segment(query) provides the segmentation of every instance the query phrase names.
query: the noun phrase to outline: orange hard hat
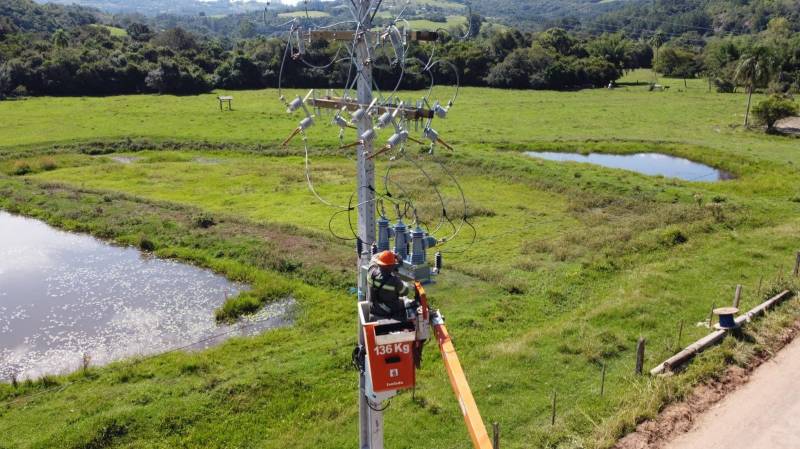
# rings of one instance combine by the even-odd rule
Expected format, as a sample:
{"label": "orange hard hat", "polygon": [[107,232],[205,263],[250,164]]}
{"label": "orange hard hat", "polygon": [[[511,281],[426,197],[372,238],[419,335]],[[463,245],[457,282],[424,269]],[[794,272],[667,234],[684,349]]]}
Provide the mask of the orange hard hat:
{"label": "orange hard hat", "polygon": [[381,252],[377,256],[377,264],[384,267],[397,265],[397,259],[395,255],[392,251],[386,251]]}

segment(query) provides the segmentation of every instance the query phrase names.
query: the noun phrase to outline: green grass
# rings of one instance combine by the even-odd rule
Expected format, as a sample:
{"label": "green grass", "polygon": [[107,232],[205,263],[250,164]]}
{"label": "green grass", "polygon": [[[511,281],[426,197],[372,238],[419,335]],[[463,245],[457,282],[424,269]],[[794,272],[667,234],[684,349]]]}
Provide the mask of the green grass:
{"label": "green grass", "polygon": [[449,29],[450,27],[459,26],[466,24],[466,16],[447,16],[447,23],[435,22],[428,20],[409,20],[409,25],[412,30],[435,30],[439,28]]}
{"label": "green grass", "polygon": [[111,26],[103,25],[91,25],[100,28],[108,29],[112,36],[121,37],[127,36],[128,34],[126,30],[121,28]]}
{"label": "green grass", "polygon": [[[665,401],[680,398],[692,384],[721,372],[727,359],[740,359],[762,345],[731,342],[701,358],[686,374],[667,379],[633,378],[635,344],[641,334],[648,339],[647,367],[652,367],[674,352],[678,322],[685,321],[684,344],[708,332],[692,325],[703,320],[712,304],[729,302],[736,284],[745,284],[744,308],[756,304],[791,266],[800,230],[797,141],[742,128],[745,95],[708,93],[704,81],[658,79],[672,89],[655,93],[634,82],[652,79],[650,72],[629,73],[620,89],[567,92],[528,92],[465,88],[447,120],[435,123],[443,138],[457,147],[455,155],[440,148],[435,157],[419,156],[454,217],[463,215],[459,196],[438,162],[457,175],[469,200],[476,241],[466,229],[444,249],[446,269],[429,294],[444,313],[484,418],[503,425],[504,447],[606,447],[643,417],[653,416]],[[214,94],[191,97],[126,96],[106,98],[40,98],[0,103],[0,208],[41,218],[55,225],[134,245],[146,236],[159,255],[189,261],[256,285],[254,294],[237,298],[217,313],[222,320],[288,295],[297,301],[294,326],[247,339],[237,339],[207,351],[126,362],[44,381],[64,387],[42,395],[43,382],[0,387],[0,414],[0,432],[7,447],[82,447],[114,444],[124,447],[353,447],[356,443],[355,373],[348,366],[353,341],[352,244],[327,235],[332,208],[319,203],[307,189],[300,140],[285,149],[277,147],[300,117],[286,115],[275,90],[236,92],[237,110],[220,114]],[[417,448],[422,437],[427,448],[468,448],[468,439],[438,355],[430,347],[415,396],[400,395],[386,414],[387,445]],[[519,152],[528,149],[615,152],[659,151],[696,160],[736,173],[736,180],[713,184],[685,182],[586,165],[529,159]],[[354,186],[352,155],[337,151],[337,133],[322,118],[310,132],[312,177],[321,196],[345,205]],[[424,176],[403,158],[392,163],[392,174],[417,201],[420,219],[434,225],[440,207]],[[549,397],[557,389],[561,405],[556,427],[549,427]],[[340,213],[329,225],[340,236],[350,234],[346,215]],[[606,396],[597,395],[602,364],[607,366]],[[797,309],[790,305],[771,320],[786,319]],[[122,155],[137,158],[128,165],[113,160]],[[435,95],[446,97],[453,90],[442,86]],[[384,158],[377,167],[383,175],[389,162]]]}

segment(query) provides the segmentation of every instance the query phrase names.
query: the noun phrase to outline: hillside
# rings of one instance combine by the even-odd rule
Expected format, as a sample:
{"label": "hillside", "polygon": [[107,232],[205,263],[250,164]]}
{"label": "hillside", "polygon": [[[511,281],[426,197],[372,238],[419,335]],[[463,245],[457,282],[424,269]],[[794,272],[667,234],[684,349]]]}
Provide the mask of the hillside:
{"label": "hillside", "polygon": [[595,16],[616,10],[630,3],[638,3],[638,0],[614,0],[608,1],[586,0],[549,0],[535,1],[493,0],[481,0],[474,3],[476,12],[484,16],[495,18],[506,24],[527,29],[537,29],[543,26],[566,18],[575,19],[582,19]]}
{"label": "hillside", "polygon": [[46,0],[42,3],[51,3],[67,5],[74,4],[96,8],[111,13],[136,13],[148,15],[169,14],[196,15],[202,12],[210,15],[231,14],[264,9],[265,4],[257,2],[201,1],[195,0],[119,0]]}
{"label": "hillside", "polygon": [[0,0],[0,35],[3,29],[10,24],[16,29],[26,32],[52,32],[60,28],[69,28],[91,24],[98,22],[99,11],[80,6],[70,5],[66,6],[58,5],[39,5],[30,0]]}
{"label": "hillside", "polygon": [[[505,24],[530,29],[539,28],[544,24],[568,17],[591,17],[615,10],[635,0],[614,0],[608,1],[586,0],[553,0],[535,1],[495,0],[472,1],[475,12]],[[265,9],[266,4],[262,1],[233,2],[226,0],[213,1],[185,0],[166,1],[162,0],[44,0],[49,3],[68,4],[78,4],[95,8],[112,13],[136,13],[152,16],[168,14],[173,15],[196,15],[215,16],[246,13]],[[393,0],[384,2],[386,9],[398,11],[408,5],[407,12],[418,12],[427,15],[466,15],[465,0],[414,0],[410,2]],[[338,15],[346,14],[346,10],[341,9],[342,0],[327,2],[313,1],[308,4],[309,11],[323,11],[327,14]],[[275,1],[268,8],[272,10],[286,8]],[[296,7],[299,11],[304,8]]]}
{"label": "hillside", "polygon": [[642,2],[629,4],[619,10],[607,13],[587,23],[587,28],[593,32],[616,31],[621,30],[632,36],[647,35],[659,30],[668,38],[690,33],[702,35],[721,34],[747,34],[765,30],[771,19],[784,17],[794,31],[800,30],[800,0],[655,0],[651,2]]}

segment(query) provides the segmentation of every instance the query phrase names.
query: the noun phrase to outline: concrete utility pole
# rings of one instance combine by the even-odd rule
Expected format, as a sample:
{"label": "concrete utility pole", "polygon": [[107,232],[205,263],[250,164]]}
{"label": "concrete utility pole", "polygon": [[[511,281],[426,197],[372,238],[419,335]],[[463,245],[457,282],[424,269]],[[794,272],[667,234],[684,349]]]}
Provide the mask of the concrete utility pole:
{"label": "concrete utility pole", "polygon": [[[352,8],[358,25],[356,31],[318,30],[298,33],[298,39],[311,41],[320,39],[353,43],[353,53],[357,84],[357,101],[344,97],[305,98],[309,105],[315,108],[321,108],[365,112],[357,122],[358,135],[363,136],[374,128],[372,113],[401,112],[406,120],[434,119],[434,110],[393,104],[372,105],[373,95],[372,49],[381,37],[379,33],[372,30],[373,0],[352,0]],[[357,204],[358,221],[357,230],[360,252],[358,259],[358,302],[370,301],[370,289],[364,268],[369,265],[372,255],[372,246],[376,241],[376,217],[375,168],[372,138],[362,138],[357,145]],[[361,373],[359,383],[360,449],[383,449],[383,415],[379,404],[370,404],[367,394],[367,373]],[[413,41],[434,41],[438,39],[438,32],[405,32],[405,39]],[[359,318],[357,327],[359,347],[366,348],[364,331]],[[284,144],[304,129],[300,126]],[[451,148],[436,135],[435,142]],[[369,106],[375,106],[371,112]]]}
{"label": "concrete utility pole", "polygon": [[[375,241],[376,226],[375,219],[375,193],[374,189],[375,171],[374,159],[369,158],[373,148],[371,140],[366,139],[357,156],[358,236],[361,242],[361,252],[357,268],[359,301],[370,300],[370,291],[366,276],[362,276],[362,267],[370,263],[372,245]],[[372,67],[369,52],[369,40],[372,23],[370,12],[371,0],[356,0],[354,4],[359,23],[355,53],[356,58],[358,102],[363,105],[370,105],[373,99],[372,88]],[[366,393],[366,374],[361,371],[359,385],[360,449],[383,449],[383,413],[369,405]],[[365,114],[358,124],[359,137],[372,128],[372,120],[369,114]],[[359,345],[365,347],[364,334],[359,320],[357,328]]]}

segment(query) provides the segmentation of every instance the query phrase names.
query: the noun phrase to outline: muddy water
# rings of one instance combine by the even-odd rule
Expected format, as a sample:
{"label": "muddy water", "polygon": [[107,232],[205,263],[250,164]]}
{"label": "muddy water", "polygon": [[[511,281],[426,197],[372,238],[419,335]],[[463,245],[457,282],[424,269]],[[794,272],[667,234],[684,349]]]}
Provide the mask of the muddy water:
{"label": "muddy water", "polygon": [[286,324],[288,302],[269,307],[248,321],[229,327],[216,326],[212,313],[228,296],[235,295],[247,286],[232,283],[212,272],[172,261],[150,257],[133,248],[116,247],[88,236],[63,232],[38,221],[16,216],[0,211],[0,380],[34,377],[71,371],[79,367],[85,354],[90,355],[92,364],[102,364],[132,356],[153,354],[188,345],[192,348],[209,346],[233,335],[253,334],[269,328]]}
{"label": "muddy water", "polygon": [[620,155],[612,154],[591,153],[587,155],[577,153],[559,152],[527,152],[527,156],[555,161],[568,161],[589,163],[606,167],[624,169],[652,176],[661,176],[699,182],[714,182],[734,178],[730,173],[699,163],[690,160],[659,153],[644,153]]}

